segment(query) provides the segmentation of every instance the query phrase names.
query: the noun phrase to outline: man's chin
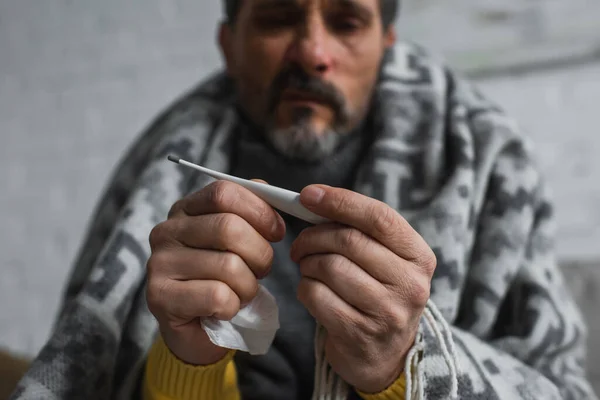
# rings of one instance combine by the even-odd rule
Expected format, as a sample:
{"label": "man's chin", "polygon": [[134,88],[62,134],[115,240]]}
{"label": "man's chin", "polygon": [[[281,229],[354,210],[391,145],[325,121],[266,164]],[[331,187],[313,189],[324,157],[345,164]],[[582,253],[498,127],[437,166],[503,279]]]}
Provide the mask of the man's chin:
{"label": "man's chin", "polygon": [[323,121],[309,120],[311,121],[305,121],[300,123],[292,124],[286,122],[284,123],[274,125],[271,130],[273,135],[277,134],[279,136],[280,134],[285,135],[288,137],[294,137],[298,139],[307,140],[313,139],[317,140],[318,138],[323,137],[333,131],[328,124]]}
{"label": "man's chin", "polygon": [[267,139],[280,154],[289,159],[297,161],[312,162],[317,162],[332,154],[335,150],[341,139],[338,133],[330,129],[325,129],[317,130],[311,125],[303,125],[284,128],[269,129],[266,135]]}

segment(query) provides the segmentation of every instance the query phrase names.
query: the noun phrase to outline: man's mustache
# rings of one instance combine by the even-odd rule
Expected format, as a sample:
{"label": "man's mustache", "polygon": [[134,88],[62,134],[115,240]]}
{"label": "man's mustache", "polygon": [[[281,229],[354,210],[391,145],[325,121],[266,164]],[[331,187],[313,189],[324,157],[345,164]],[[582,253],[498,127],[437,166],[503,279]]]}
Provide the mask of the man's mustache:
{"label": "man's mustache", "polygon": [[281,100],[283,94],[286,90],[290,90],[305,93],[319,101],[328,105],[332,108],[337,119],[345,119],[346,102],[343,96],[335,86],[316,77],[309,75],[299,66],[293,65],[281,71],[275,79],[272,85],[270,93],[269,109],[273,111],[277,106]]}

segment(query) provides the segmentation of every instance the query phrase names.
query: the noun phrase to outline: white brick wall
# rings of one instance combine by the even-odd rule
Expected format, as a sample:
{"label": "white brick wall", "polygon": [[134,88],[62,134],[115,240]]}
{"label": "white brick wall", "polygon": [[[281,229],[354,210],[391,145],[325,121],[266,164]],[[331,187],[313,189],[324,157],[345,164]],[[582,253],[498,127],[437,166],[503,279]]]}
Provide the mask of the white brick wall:
{"label": "white brick wall", "polygon": [[407,15],[400,24],[401,30],[408,35],[417,37],[419,41],[443,52],[456,65],[471,69],[485,69],[537,61],[562,60],[566,58],[580,57],[598,50],[600,42],[600,31],[597,24],[600,19],[600,0],[461,0],[404,0],[403,14]]}
{"label": "white brick wall", "polygon": [[558,216],[558,253],[562,258],[578,260],[596,260],[600,255],[600,150],[600,128],[598,123],[600,99],[600,64],[555,72],[550,72],[516,78],[498,79],[482,83],[482,88],[506,109],[520,124],[536,145],[538,159],[554,197]]}
{"label": "white brick wall", "polygon": [[218,53],[212,44],[219,7],[219,2],[191,0],[145,0],[141,1],[97,0],[10,0],[0,2],[0,200],[0,313],[0,345],[9,345],[16,350],[35,353],[43,343],[54,315],[63,281],[97,197],[114,163],[132,139],[162,107],[217,65]]}
{"label": "white brick wall", "polygon": [[[97,197],[113,165],[125,147],[159,110],[218,64],[219,56],[213,43],[220,6],[218,1],[196,0],[43,0],[0,0],[0,217],[0,344],[31,354],[38,351],[50,329],[65,276]],[[596,117],[600,100],[599,65],[580,69],[529,77],[485,82],[484,88],[511,111],[533,135],[540,146],[542,163],[557,194],[561,225],[559,250],[562,256],[583,258],[600,256],[600,213],[596,206],[600,201],[600,162],[595,156],[600,146]]]}

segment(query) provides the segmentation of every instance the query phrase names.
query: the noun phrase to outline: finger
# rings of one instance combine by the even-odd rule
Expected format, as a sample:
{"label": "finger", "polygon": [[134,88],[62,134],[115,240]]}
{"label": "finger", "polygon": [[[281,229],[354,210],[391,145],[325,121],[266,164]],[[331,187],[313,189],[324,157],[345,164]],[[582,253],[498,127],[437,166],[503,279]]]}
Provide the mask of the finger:
{"label": "finger", "polygon": [[315,254],[340,254],[359,266],[376,280],[384,284],[396,284],[402,280],[407,273],[406,269],[408,263],[377,241],[356,229],[345,225],[337,224],[321,224],[304,229],[293,243],[290,252],[291,259],[299,264],[303,258]]}
{"label": "finger", "polygon": [[358,266],[343,256],[332,254],[321,254],[305,257],[300,264],[300,270],[303,277],[311,278],[324,284],[344,301],[369,316],[381,316],[387,311],[382,309],[389,304],[388,299],[389,295],[386,288]]}
{"label": "finger", "polygon": [[359,325],[364,318],[359,312],[343,300],[322,282],[306,277],[302,277],[298,286],[297,295],[299,300],[306,308],[313,317],[330,333],[337,336],[346,334],[355,326]]}
{"label": "finger", "polygon": [[148,298],[148,304],[152,312],[157,311],[163,314],[169,319],[186,323],[195,318],[212,317],[222,320],[230,320],[236,315],[240,308],[240,300],[230,287],[220,281],[203,281],[199,280],[181,281],[174,280],[166,281],[157,280],[158,284],[150,281],[149,285]]}
{"label": "finger", "polygon": [[186,214],[190,216],[218,213],[232,213],[240,216],[256,229],[262,236],[271,241],[278,241],[282,239],[285,232],[285,224],[282,218],[271,206],[247,189],[235,183],[224,181],[216,181],[198,192],[186,197],[176,204]]}
{"label": "finger", "polygon": [[[432,252],[423,239],[400,214],[386,204],[380,201],[349,190],[322,185],[312,185],[303,189],[300,198],[301,202],[310,210],[326,218],[354,227],[377,240],[398,255],[408,260],[420,259],[424,253]],[[322,193],[322,197],[318,197],[318,192]]]}
{"label": "finger", "polygon": [[165,221],[152,231],[150,240],[152,245],[153,252],[159,251],[163,248],[173,247],[173,243],[197,249],[207,249],[232,252],[240,256],[257,277],[263,277],[269,272],[273,258],[273,250],[269,242],[246,221],[240,216],[233,214],[210,214],[192,217],[180,218]]}
{"label": "finger", "polygon": [[187,216],[183,209],[183,205],[185,202],[185,198],[181,199],[180,199],[173,204],[168,213],[167,218],[168,219],[183,217]]}
{"label": "finger", "polygon": [[185,281],[192,280],[215,280],[227,284],[239,298],[242,304],[248,304],[256,295],[258,291],[258,283],[256,277],[241,257],[234,253],[209,250],[202,250],[183,247],[176,250],[153,253],[148,262],[148,275],[160,278]]}
{"label": "finger", "polygon": [[259,183],[268,184],[267,181],[260,179],[251,179],[251,181],[257,182]]}
{"label": "finger", "polygon": [[[283,224],[285,228],[285,222],[283,218],[275,208],[272,208],[276,215],[279,220],[283,223]],[[267,185],[268,185],[268,182],[262,179],[260,179],[254,178],[256,179],[251,179],[249,180]]]}

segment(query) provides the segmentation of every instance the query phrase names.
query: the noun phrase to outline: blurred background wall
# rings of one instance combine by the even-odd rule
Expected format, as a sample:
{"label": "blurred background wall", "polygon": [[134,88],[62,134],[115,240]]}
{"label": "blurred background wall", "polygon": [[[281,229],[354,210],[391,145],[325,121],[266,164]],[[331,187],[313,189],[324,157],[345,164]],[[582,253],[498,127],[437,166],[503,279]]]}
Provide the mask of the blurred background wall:
{"label": "blurred background wall", "polygon": [[[0,0],[0,224],[0,346],[33,356],[44,343],[54,318],[64,281],[93,207],[113,166],[126,147],[158,111],[221,63],[214,43],[216,24],[220,17],[220,1],[199,0]],[[536,142],[541,165],[554,192],[558,216],[558,253],[568,280],[589,318],[593,336],[600,336],[600,318],[595,308],[600,296],[600,130],[597,123],[600,110],[600,0],[414,0],[408,2],[398,26],[402,36],[426,44],[460,70],[478,80],[483,90],[511,113]],[[600,346],[592,346],[590,358],[597,365],[600,361]],[[600,367],[596,366],[591,373],[600,381]]]}

